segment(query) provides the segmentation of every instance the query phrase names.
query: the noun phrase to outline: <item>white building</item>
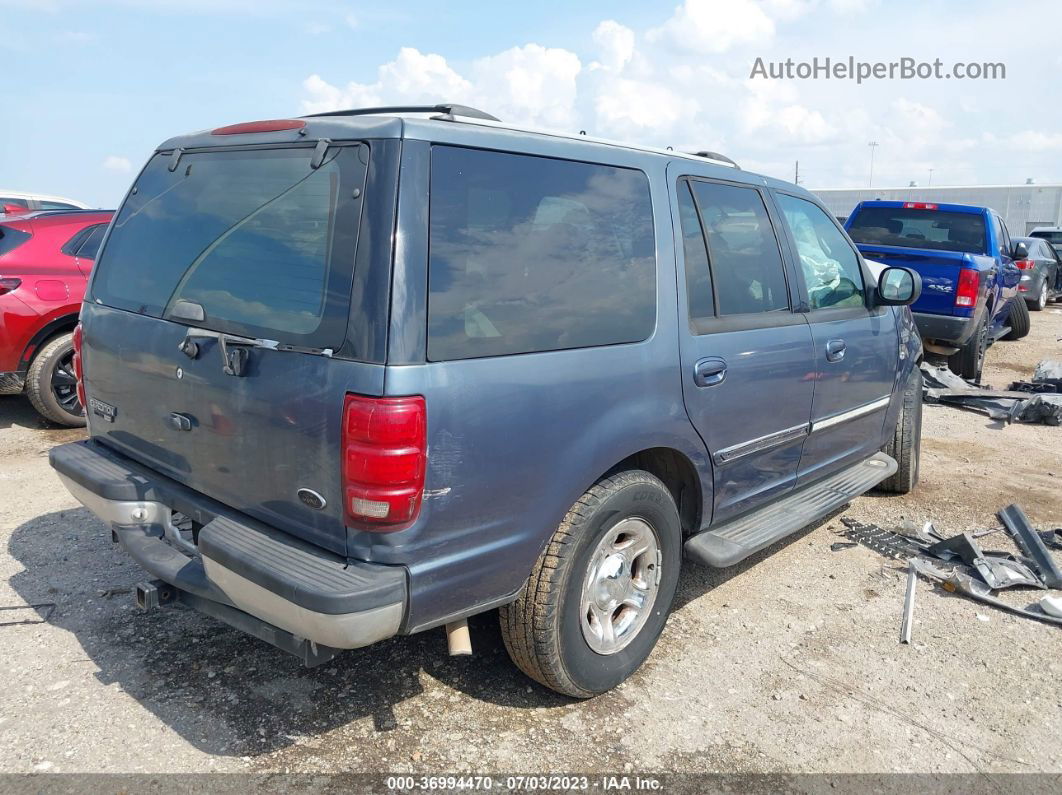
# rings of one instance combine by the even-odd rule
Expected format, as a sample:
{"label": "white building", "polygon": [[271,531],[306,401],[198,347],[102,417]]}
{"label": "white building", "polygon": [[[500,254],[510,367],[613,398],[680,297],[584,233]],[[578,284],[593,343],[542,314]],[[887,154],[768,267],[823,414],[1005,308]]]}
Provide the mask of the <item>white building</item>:
{"label": "white building", "polygon": [[846,218],[860,201],[876,199],[961,204],[991,207],[1004,218],[1011,235],[1024,236],[1037,226],[1062,226],[1062,184],[1024,184],[1020,185],[950,186],[856,189],[811,189],[834,215]]}

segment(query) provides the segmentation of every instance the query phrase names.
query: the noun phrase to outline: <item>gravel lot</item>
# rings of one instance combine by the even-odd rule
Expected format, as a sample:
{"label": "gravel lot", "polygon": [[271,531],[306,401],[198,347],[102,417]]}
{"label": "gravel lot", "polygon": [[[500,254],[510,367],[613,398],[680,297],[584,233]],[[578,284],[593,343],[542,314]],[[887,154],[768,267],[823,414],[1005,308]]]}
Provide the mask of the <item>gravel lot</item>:
{"label": "gravel lot", "polygon": [[[46,464],[49,447],[81,436],[80,432],[46,428],[22,398],[2,397],[0,409],[0,610],[5,686],[0,691],[0,772],[386,771],[447,772],[651,771],[806,772],[1062,772],[1062,631],[993,610],[919,583],[913,646],[897,643],[905,578],[903,567],[863,547],[830,552],[841,526],[836,516],[733,569],[717,571],[691,566],[683,573],[676,609],[651,660],[623,687],[589,702],[573,702],[530,683],[509,664],[492,614],[473,620],[474,657],[449,659],[441,629],[351,652],[320,668],[305,671],[292,657],[184,608],[140,614],[129,589],[145,576],[109,539],[109,531],[70,497]],[[843,515],[887,526],[930,519],[945,533],[995,524],[994,511],[1015,500],[1040,527],[1062,526],[1062,428],[1000,425],[980,415],[942,407],[925,408],[921,485],[907,498],[862,497]],[[1062,357],[1062,310],[1051,308],[1034,316],[1031,337],[991,348],[985,380],[998,387],[1031,374],[1037,359]],[[984,539],[986,548],[1006,547],[1008,540],[998,534]],[[1015,603],[1030,604],[1035,593],[1009,593]]]}

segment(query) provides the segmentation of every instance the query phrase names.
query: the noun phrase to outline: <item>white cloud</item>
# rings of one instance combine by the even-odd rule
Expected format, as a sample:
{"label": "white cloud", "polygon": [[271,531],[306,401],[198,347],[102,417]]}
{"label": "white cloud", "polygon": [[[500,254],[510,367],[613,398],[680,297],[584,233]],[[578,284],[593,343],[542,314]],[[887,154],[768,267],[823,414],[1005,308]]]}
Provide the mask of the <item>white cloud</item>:
{"label": "white cloud", "polygon": [[634,55],[635,41],[635,35],[633,30],[613,20],[605,20],[599,24],[592,34],[592,39],[598,48],[599,66],[614,71],[620,71],[628,64]]}
{"label": "white cloud", "polygon": [[1062,150],[1062,133],[1026,130],[1014,134],[1008,139],[1008,143],[1017,149],[1032,152],[1044,152],[1058,150]]}
{"label": "white cloud", "polygon": [[344,18],[345,24],[351,29],[356,29],[360,26],[360,21],[358,17],[353,13],[347,13]]}
{"label": "white cloud", "polygon": [[127,158],[115,155],[109,155],[103,160],[102,167],[107,170],[119,173],[129,173],[132,169],[131,161]]}
{"label": "white cloud", "polygon": [[725,4],[704,0],[686,0],[662,26],[650,30],[647,35],[648,41],[670,43],[687,50],[700,53],[722,53],[739,44],[763,43],[769,41],[775,33],[775,24],[762,5],[754,0],[728,0]]}

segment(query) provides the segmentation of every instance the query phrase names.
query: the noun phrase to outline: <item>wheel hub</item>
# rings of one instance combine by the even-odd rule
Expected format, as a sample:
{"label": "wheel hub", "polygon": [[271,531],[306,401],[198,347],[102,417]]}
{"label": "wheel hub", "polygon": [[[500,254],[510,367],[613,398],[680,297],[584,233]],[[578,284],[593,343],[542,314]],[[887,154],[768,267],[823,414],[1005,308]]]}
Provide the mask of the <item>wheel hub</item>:
{"label": "wheel hub", "polygon": [[604,534],[591,555],[583,584],[581,604],[581,628],[584,639],[595,652],[604,655],[614,654],[627,646],[637,635],[651,614],[659,584],[659,543],[654,529],[642,518],[629,518],[620,521]]}

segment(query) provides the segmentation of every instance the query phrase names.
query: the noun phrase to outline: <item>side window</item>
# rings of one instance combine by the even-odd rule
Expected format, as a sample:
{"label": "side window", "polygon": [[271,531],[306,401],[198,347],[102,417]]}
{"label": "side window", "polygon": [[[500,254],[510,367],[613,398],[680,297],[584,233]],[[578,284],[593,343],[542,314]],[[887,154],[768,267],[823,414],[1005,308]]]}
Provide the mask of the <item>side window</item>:
{"label": "side window", "polygon": [[810,201],[779,193],[777,199],[796,244],[798,257],[807,287],[809,305],[812,310],[830,308],[863,306],[865,302],[863,277],[857,254],[849,242],[824,211]]}
{"label": "side window", "polygon": [[992,215],[998,246],[999,254],[1003,256],[1010,256],[1012,249],[1008,235],[1004,225],[1000,217],[994,214]]}
{"label": "side window", "polygon": [[656,299],[655,241],[648,179],[642,171],[540,157],[436,145],[432,150],[429,225],[428,359],[439,361],[636,342],[649,338],[655,325]]}
{"label": "side window", "polygon": [[9,209],[16,212],[23,210],[29,209],[29,204],[27,200],[19,198],[5,197],[0,196],[0,213],[8,210]]}
{"label": "side window", "polygon": [[709,264],[704,237],[689,184],[685,179],[679,182],[677,187],[684,255],[689,319],[694,320],[713,316],[715,312]]}
{"label": "side window", "polygon": [[760,193],[756,189],[696,180],[691,183],[707,240],[717,311],[720,316],[789,310],[789,302],[783,264],[774,230]]}
{"label": "side window", "polygon": [[78,209],[75,205],[64,202],[41,200],[39,203],[41,209],[46,210]]}
{"label": "side window", "polygon": [[68,256],[76,256],[79,248],[91,232],[92,227],[85,227],[76,232],[60,249],[62,253]]}
{"label": "side window", "polygon": [[95,260],[103,237],[107,226],[106,224],[97,224],[90,228],[89,233],[81,244],[77,251],[77,256],[82,259]]}

